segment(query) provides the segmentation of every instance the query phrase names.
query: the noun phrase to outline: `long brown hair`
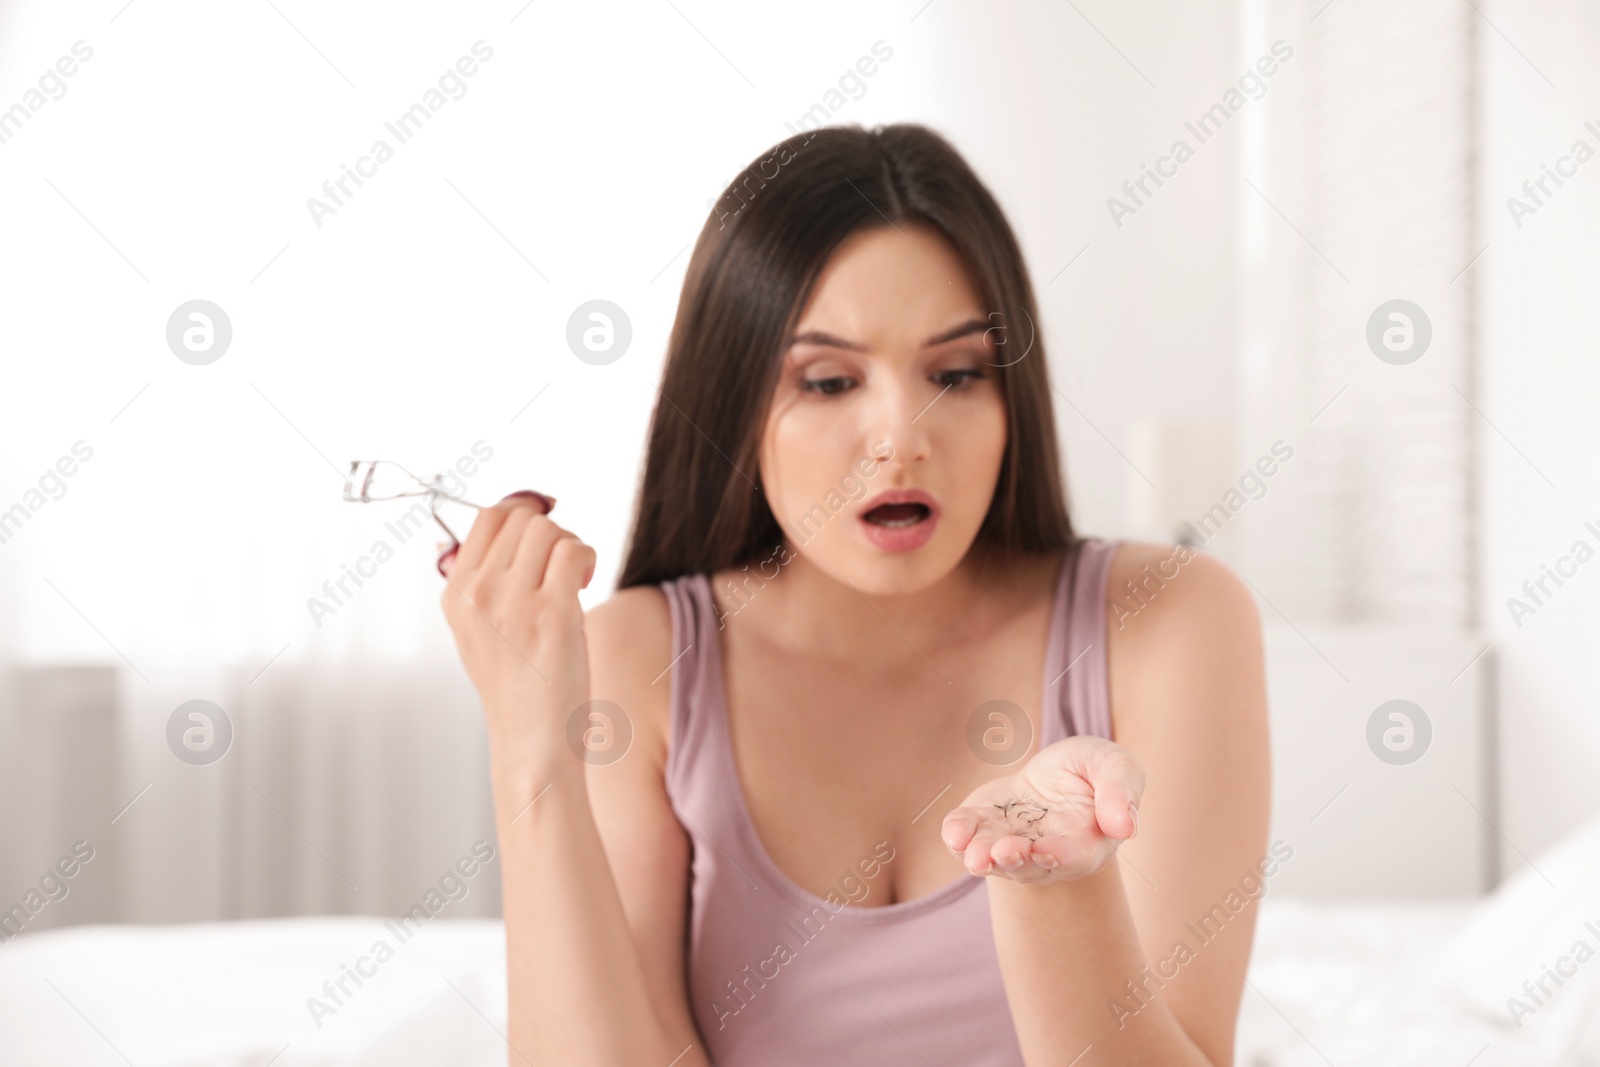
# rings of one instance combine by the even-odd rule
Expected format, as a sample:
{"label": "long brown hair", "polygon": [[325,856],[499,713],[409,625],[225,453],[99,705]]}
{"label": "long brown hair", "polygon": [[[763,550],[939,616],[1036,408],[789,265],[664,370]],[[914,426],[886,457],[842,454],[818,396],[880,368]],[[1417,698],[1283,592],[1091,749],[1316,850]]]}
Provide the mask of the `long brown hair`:
{"label": "long brown hair", "polygon": [[783,348],[828,258],[847,237],[865,228],[919,221],[940,231],[966,261],[992,320],[1004,329],[997,370],[1008,413],[1008,442],[993,500],[974,543],[1004,552],[1037,552],[1068,547],[1075,542],[1060,469],[1045,355],[1037,335],[1038,311],[1021,252],[1000,206],[948,141],[920,124],[892,124],[867,130],[857,125],[820,128],[788,138],[745,168],[722,195],[699,235],[684,281],[649,433],[643,474],[618,589],[746,564],[779,545],[785,535],[761,491],[757,460],[761,433],[781,367]]}

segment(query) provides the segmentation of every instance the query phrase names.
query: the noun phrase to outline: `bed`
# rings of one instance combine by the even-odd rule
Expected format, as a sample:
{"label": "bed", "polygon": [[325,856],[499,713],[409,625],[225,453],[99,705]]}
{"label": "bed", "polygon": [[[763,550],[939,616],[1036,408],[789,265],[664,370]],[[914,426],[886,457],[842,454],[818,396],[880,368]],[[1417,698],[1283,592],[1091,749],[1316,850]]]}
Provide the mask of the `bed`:
{"label": "bed", "polygon": [[[0,1061],[10,1067],[137,1065],[141,1067],[397,1067],[502,1065],[506,1062],[502,933],[495,920],[436,920],[408,934],[388,919],[355,917],[154,926],[82,926],[21,937],[0,947]],[[1281,895],[1264,897],[1242,1011],[1236,1062],[1243,1067],[1428,1065],[1435,1067],[1574,1067],[1600,1063],[1600,958],[1576,960],[1578,941],[1600,951],[1600,820],[1596,818],[1485,897],[1377,904],[1313,902]],[[1567,974],[1534,1002],[1525,989],[1551,972]],[[1512,1016],[1511,996],[1531,1009]]]}

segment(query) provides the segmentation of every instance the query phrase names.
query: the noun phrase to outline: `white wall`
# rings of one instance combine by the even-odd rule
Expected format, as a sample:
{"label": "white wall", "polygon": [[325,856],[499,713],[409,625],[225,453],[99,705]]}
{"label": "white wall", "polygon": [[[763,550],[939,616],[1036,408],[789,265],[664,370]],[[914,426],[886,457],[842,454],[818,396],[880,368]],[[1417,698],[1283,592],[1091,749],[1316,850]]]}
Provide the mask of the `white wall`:
{"label": "white wall", "polygon": [[[1309,255],[1242,184],[1245,174],[1277,176],[1266,149],[1322,39],[1357,45],[1382,6],[1344,0],[1310,25],[1308,11],[1248,2],[973,6],[946,0],[866,7],[838,2],[785,10],[705,2],[598,9],[521,4],[331,8],[109,2],[91,8],[18,1],[0,8],[0,107],[9,106],[79,38],[96,53],[0,152],[0,193],[11,207],[0,262],[8,388],[0,393],[0,507],[8,506],[80,437],[96,455],[0,554],[0,656],[31,661],[106,662],[124,671],[129,744],[162,759],[156,732],[174,694],[219,699],[235,666],[249,679],[272,662],[333,665],[396,657],[455,670],[427,540],[411,544],[346,608],[317,627],[305,602],[380,535],[385,517],[338,501],[342,463],[382,455],[437,469],[483,438],[497,450],[471,491],[482,499],[531,484],[560,498],[557,517],[601,551],[597,602],[617,568],[648,415],[688,250],[712,198],[737,169],[783,135],[879,39],[895,50],[836,121],[921,120],[948,134],[997,193],[1021,239],[1043,307],[1073,503],[1085,531],[1129,533],[1134,426],[1146,418],[1231,421],[1242,462],[1273,439],[1250,376],[1298,351],[1248,329],[1261,304],[1240,299],[1239,263],[1264,246]],[[1600,24],[1580,7],[1491,4],[1483,8],[1523,55],[1484,22],[1475,23],[1485,71],[1480,232],[1492,244],[1470,278],[1483,294],[1480,450],[1483,572],[1477,594],[1499,663],[1505,837],[1529,854],[1600,806],[1593,656],[1597,562],[1518,630],[1503,601],[1600,517],[1592,463],[1599,370],[1588,310],[1600,164],[1591,164],[1519,231],[1502,200],[1582,132]],[[315,227],[304,203],[479,38],[495,58],[339,212]],[[1106,208],[1280,34],[1296,45],[1297,60],[1120,227]],[[222,303],[234,321],[233,349],[209,368],[182,365],[166,349],[162,328],[175,305],[198,296]],[[594,296],[621,303],[635,326],[629,355],[606,368],[578,363],[561,341],[568,313]],[[1223,545],[1276,599],[1313,587],[1287,539]],[[1429,99],[1396,92],[1390,137],[1429,119]],[[1408,89],[1404,42],[1386,41],[1374,79]],[[1323,221],[1382,279],[1383,249]],[[1277,489],[1240,523],[1295,507],[1295,493]],[[1306,394],[1290,414],[1303,419],[1325,395]],[[1296,274],[1265,278],[1265,300]]]}
{"label": "white wall", "polygon": [[[473,500],[532,485],[559,498],[557,518],[600,550],[597,602],[617,569],[662,354],[691,242],[727,179],[772,144],[881,39],[894,54],[833,117],[840,122],[923,121],[946,133],[990,183],[1013,220],[1041,296],[1055,379],[1074,407],[1057,401],[1076,513],[1086,531],[1115,535],[1125,527],[1129,424],[1148,415],[1232,416],[1234,130],[1208,148],[1149,206],[1117,228],[1105,202],[1235,78],[1231,3],[1161,4],[1134,12],[1106,1],[980,9],[946,0],[869,7],[838,2],[784,9],[731,4],[382,6],[109,3],[84,7],[17,1],[0,7],[0,108],[18,101],[78,40],[94,52],[0,149],[0,193],[11,206],[0,261],[7,388],[0,392],[0,508],[9,507],[81,438],[94,454],[0,551],[0,661],[112,665],[119,673],[114,730],[122,755],[87,788],[66,776],[15,775],[6,807],[19,828],[0,881],[20,885],[89,819],[123,868],[128,919],[215,916],[304,907],[373,909],[312,852],[313,843],[354,872],[367,862],[353,842],[382,819],[381,743],[322,725],[239,755],[245,780],[172,761],[162,733],[174,705],[196,697],[226,704],[237,720],[288,727],[318,706],[291,694],[300,677],[380,677],[387,662],[460,674],[438,606],[431,533],[410,541],[334,615],[313,620],[307,602],[373,546],[399,509],[361,509],[339,501],[343,467],[352,458],[394,458],[427,473],[452,464],[480,439],[495,450],[469,485]],[[494,56],[336,212],[314,223],[306,204],[479,39]],[[564,348],[564,324],[576,304],[599,296],[624,306],[635,329],[630,352],[611,366],[587,366]],[[179,363],[163,336],[174,307],[196,297],[217,302],[233,321],[231,349],[208,367]],[[461,789],[405,862],[429,871],[483,815],[481,789]],[[285,884],[241,894],[261,855]],[[228,827],[256,819],[257,843],[237,849]],[[56,786],[74,793],[86,810],[54,810]],[[340,766],[368,800],[345,806]],[[284,807],[297,835],[256,796],[258,787]],[[152,781],[156,784],[114,825],[109,818]],[[409,865],[384,890],[405,894]]]}
{"label": "white wall", "polygon": [[1590,160],[1536,211],[1517,226],[1505,202],[1582,140],[1600,152],[1600,137],[1584,123],[1600,123],[1600,73],[1592,59],[1600,45],[1600,16],[1592,5],[1554,1],[1537,5],[1498,2],[1482,6],[1500,33],[1484,25],[1480,43],[1484,71],[1483,174],[1480,209],[1487,251],[1476,268],[1483,294],[1483,474],[1481,485],[1485,555],[1482,609],[1500,665],[1499,691],[1504,834],[1523,853],[1541,848],[1600,808],[1600,656],[1600,562],[1591,561],[1561,587],[1532,615],[1515,622],[1506,601],[1565,555],[1579,538],[1600,550],[1600,536],[1584,528],[1589,520],[1600,526],[1600,420],[1600,331],[1594,310],[1600,285],[1600,161]]}
{"label": "white wall", "polygon": [[[1085,528],[1115,534],[1124,522],[1129,423],[1144,415],[1232,414],[1234,130],[1205,151],[1146,209],[1117,229],[1104,203],[1235,77],[1231,4],[1166,4],[1134,13],[1107,3],[980,10],[938,0],[927,6],[808,5],[804,15],[725,4],[635,4],[625,16],[579,8],[390,6],[380,21],[361,9],[242,9],[197,3],[88,10],[17,2],[0,11],[0,102],[9,105],[80,38],[95,53],[0,152],[0,191],[14,206],[0,280],[10,299],[4,344],[16,354],[0,437],[0,502],[8,505],[80,437],[96,455],[0,554],[0,586],[16,609],[0,621],[21,656],[129,661],[147,675],[165,660],[218,655],[252,664],[358,653],[449,654],[447,636],[430,602],[425,545],[327,626],[314,627],[304,602],[381,533],[381,517],[339,503],[340,470],[350,458],[390,457],[435,470],[483,439],[497,450],[472,491],[489,498],[530,483],[560,498],[559,518],[601,551],[599,599],[619,560],[655,380],[690,244],[723,182],[778,138],[880,39],[895,51],[835,121],[923,120],[948,134],[999,194],[1021,239],[1043,301],[1056,380],[1077,410],[1058,400],[1074,500]],[[479,38],[496,51],[455,99],[319,229],[305,204]],[[634,323],[630,354],[606,368],[580,364],[561,343],[569,311],[596,295],[621,303]],[[207,368],[181,365],[164,346],[164,323],[181,301],[216,300],[234,321],[232,350]]]}
{"label": "white wall", "polygon": [[1047,319],[1044,326],[1055,382],[1071,403],[1055,396],[1075,516],[1089,532],[1116,535],[1128,530],[1129,454],[1132,427],[1140,418],[1232,418],[1235,413],[1235,212],[1238,182],[1237,128],[1209,143],[1140,209],[1117,225],[1105,203],[1183,135],[1183,123],[1216,100],[1238,77],[1234,4],[1225,0],[1128,6],[1111,4],[973,6],[936,2],[917,18],[906,57],[913,114],[948,132],[995,190],[1020,236]]}

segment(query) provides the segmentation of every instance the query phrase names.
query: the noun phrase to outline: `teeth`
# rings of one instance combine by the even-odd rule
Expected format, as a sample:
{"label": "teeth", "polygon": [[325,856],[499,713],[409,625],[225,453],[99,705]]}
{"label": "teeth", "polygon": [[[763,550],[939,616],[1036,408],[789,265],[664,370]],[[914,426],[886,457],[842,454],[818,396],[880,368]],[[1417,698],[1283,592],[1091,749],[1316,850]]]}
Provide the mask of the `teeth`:
{"label": "teeth", "polygon": [[884,505],[874,509],[865,517],[867,521],[885,528],[896,529],[907,528],[925,521],[929,516],[929,510],[923,505]]}

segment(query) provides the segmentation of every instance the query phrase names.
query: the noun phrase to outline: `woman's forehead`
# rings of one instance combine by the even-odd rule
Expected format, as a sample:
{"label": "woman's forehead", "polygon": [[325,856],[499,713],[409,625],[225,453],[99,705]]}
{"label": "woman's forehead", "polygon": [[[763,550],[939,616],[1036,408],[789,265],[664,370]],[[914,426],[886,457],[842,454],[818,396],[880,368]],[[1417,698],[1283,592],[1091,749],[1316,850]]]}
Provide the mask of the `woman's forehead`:
{"label": "woman's forehead", "polygon": [[879,227],[853,235],[837,249],[820,276],[789,343],[794,344],[821,344],[848,350],[868,349],[884,345],[916,347],[945,342],[972,332],[981,333],[986,315],[961,257],[943,236],[929,226],[911,225],[892,228]]}

